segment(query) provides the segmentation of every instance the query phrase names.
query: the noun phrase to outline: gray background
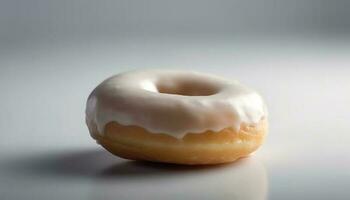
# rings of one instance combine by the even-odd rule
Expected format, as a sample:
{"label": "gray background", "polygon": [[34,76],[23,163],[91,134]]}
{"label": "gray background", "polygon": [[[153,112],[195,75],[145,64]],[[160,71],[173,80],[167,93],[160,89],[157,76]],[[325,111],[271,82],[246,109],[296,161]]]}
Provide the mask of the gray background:
{"label": "gray background", "polygon": [[322,0],[297,0],[293,1],[281,0],[233,0],[220,0],[216,1],[204,0],[182,0],[176,1],[164,0],[134,1],[120,0],[105,0],[101,1],[85,0],[64,0],[60,1],[54,0],[2,0],[0,8],[0,21],[1,29],[0,36],[1,42],[10,46],[17,45],[58,42],[69,40],[73,42],[89,40],[104,40],[127,39],[131,37],[151,37],[155,38],[164,37],[170,39],[177,37],[197,37],[216,38],[242,36],[248,35],[258,37],[264,36],[291,35],[328,36],[335,34],[346,35],[350,32],[349,11],[350,2],[345,0],[336,0],[332,1]]}
{"label": "gray background", "polygon": [[[274,1],[270,0],[260,1],[194,1],[23,1],[0,1],[0,128],[2,138],[0,142],[0,199],[224,199],[349,199],[350,163],[349,132],[350,72],[349,1]],[[90,137],[84,122],[85,101],[92,89],[105,78],[122,71],[147,68],[167,68],[190,69],[211,73],[238,80],[258,90],[266,99],[269,109],[270,131],[266,143],[255,155],[232,164],[213,167],[189,167],[131,162],[112,156],[97,145]]]}

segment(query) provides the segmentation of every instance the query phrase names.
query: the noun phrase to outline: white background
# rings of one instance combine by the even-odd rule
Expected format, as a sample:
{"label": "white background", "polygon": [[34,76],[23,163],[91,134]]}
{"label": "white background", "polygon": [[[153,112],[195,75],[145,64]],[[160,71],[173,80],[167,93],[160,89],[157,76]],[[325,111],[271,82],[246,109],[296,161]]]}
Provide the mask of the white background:
{"label": "white background", "polygon": [[[150,4],[117,2],[107,1],[102,3],[86,2],[32,1],[28,3],[17,1],[2,1],[0,8],[0,128],[1,132],[0,149],[0,199],[224,199],[349,199],[350,177],[350,130],[349,126],[350,114],[350,41],[348,37],[348,22],[343,2],[328,4],[324,2],[304,1],[292,5],[283,1],[278,4],[272,1],[265,1],[265,9],[253,3],[206,2],[201,4],[197,1],[163,4],[153,0]],[[92,89],[105,78],[122,71],[147,68],[166,68],[189,69],[211,73],[238,80],[258,90],[266,100],[269,110],[270,131],[266,142],[255,155],[232,164],[209,167],[190,167],[132,162],[117,158],[106,152],[91,139],[84,121],[85,102]]]}

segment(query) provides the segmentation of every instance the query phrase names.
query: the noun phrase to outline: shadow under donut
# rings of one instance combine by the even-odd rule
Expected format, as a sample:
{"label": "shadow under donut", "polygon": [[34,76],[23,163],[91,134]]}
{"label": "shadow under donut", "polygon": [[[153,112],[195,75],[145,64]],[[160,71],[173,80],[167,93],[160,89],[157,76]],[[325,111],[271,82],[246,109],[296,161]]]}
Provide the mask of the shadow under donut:
{"label": "shadow under donut", "polygon": [[9,160],[4,164],[5,170],[9,173],[15,173],[20,175],[23,177],[29,176],[39,178],[65,178],[80,179],[93,178],[102,170],[109,166],[121,161],[121,159],[116,159],[116,157],[101,149],[89,149],[85,150],[78,150],[51,152],[44,152],[38,153],[34,155],[33,154],[23,155],[19,157]]}
{"label": "shadow under donut", "polygon": [[202,166],[188,166],[168,164],[132,161],[119,163],[107,168],[100,173],[96,181],[95,187],[91,189],[91,199],[143,199],[147,200],[168,199],[224,199],[247,200],[262,200],[267,198],[268,181],[265,169],[261,162],[254,158],[245,158],[229,164]]}
{"label": "shadow under donut", "polygon": [[254,157],[245,158],[229,164],[202,166],[188,166],[169,164],[134,161],[130,161],[118,158],[101,149],[95,150],[67,151],[37,154],[30,156],[25,156],[11,160],[5,163],[5,167],[6,173],[19,175],[22,177],[53,180],[61,179],[68,180],[80,181],[88,180],[91,186],[88,196],[92,199],[150,199],[154,200],[161,199],[222,199],[253,200],[266,199],[268,182],[266,172],[264,166]]}

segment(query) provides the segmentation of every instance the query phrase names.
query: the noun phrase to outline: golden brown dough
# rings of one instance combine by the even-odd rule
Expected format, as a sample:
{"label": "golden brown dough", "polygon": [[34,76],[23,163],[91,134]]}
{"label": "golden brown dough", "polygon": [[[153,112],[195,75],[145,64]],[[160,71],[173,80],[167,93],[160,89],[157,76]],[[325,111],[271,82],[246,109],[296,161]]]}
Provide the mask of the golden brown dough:
{"label": "golden brown dough", "polygon": [[268,124],[266,119],[262,119],[258,124],[253,125],[241,124],[241,129],[237,132],[232,128],[226,128],[218,132],[208,131],[198,134],[188,133],[181,140],[168,135],[151,133],[139,126],[125,126],[121,125],[116,122],[111,122],[106,125],[104,134],[99,134],[98,132],[92,133],[92,137],[96,139],[98,143],[110,152],[120,157],[135,160],[146,160],[150,161],[171,163],[192,165],[207,164],[215,164],[231,162],[248,155],[253,152],[262,144],[267,132],[267,128]]}

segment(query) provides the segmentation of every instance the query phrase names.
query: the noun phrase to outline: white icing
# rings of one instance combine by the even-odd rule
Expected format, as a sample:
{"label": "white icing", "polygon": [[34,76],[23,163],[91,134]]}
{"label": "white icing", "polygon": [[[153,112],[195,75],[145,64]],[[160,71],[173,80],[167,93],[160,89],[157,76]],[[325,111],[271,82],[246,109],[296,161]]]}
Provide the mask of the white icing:
{"label": "white icing", "polygon": [[87,102],[86,113],[86,122],[91,133],[96,130],[103,135],[105,125],[110,122],[115,121],[122,125],[134,125],[142,127],[150,132],[167,134],[177,138],[181,138],[188,133],[202,133],[208,130],[217,132],[225,128],[232,127],[238,131],[241,123],[257,123],[263,118],[267,116],[267,112],[265,104],[261,96],[253,90],[246,87],[235,81],[231,81],[212,75],[189,71],[157,70],[147,70],[143,71],[133,71],[119,74],[104,81],[98,86],[94,90],[90,95]]}

